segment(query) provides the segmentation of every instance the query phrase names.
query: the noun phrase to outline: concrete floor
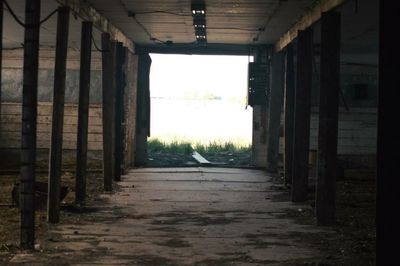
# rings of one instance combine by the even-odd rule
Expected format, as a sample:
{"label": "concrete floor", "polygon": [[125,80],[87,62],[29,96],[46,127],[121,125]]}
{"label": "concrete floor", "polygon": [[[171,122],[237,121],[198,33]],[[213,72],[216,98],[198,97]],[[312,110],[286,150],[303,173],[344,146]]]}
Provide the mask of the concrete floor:
{"label": "concrete floor", "polygon": [[157,169],[136,169],[123,176],[119,191],[115,193],[102,195],[95,206],[87,206],[92,211],[84,214],[75,223],[50,226],[50,231],[46,239],[39,243],[43,251],[17,254],[11,261],[16,264],[27,263],[31,265],[61,264],[88,265],[310,265],[302,263],[318,260],[323,254],[303,240],[307,234],[318,234],[327,231],[313,225],[301,224],[286,217],[288,212],[303,212],[310,211],[310,206],[289,203],[287,196],[263,171],[253,170],[213,168],[159,168]]}

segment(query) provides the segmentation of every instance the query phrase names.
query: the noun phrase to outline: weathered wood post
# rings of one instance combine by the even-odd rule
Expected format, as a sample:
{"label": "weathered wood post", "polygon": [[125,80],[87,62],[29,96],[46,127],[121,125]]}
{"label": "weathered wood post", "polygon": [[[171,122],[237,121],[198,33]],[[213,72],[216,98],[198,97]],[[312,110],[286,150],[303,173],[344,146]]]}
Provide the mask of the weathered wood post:
{"label": "weathered wood post", "polygon": [[116,51],[112,46],[109,33],[102,33],[102,67],[103,71],[102,76],[102,85],[103,87],[102,92],[103,102],[102,107],[103,137],[103,164],[104,186],[104,191],[112,191],[112,182],[114,178],[114,153],[113,149],[114,145],[114,135],[115,133],[114,129],[115,95],[114,62],[115,57],[112,53]]}
{"label": "weathered wood post", "polygon": [[70,7],[60,7],[58,11],[57,29],[56,50],[55,60],[54,79],[53,104],[52,123],[51,140],[50,155],[49,176],[48,199],[47,220],[51,223],[59,223],[60,199],[61,178],[62,158],[63,128],[64,116],[65,81],[66,77],[66,68],[68,44],[69,21]]}
{"label": "weathered wood post", "polygon": [[308,166],[310,127],[310,109],[312,78],[312,49],[313,47],[312,28],[309,28],[298,32],[297,63],[297,79],[295,91],[295,103],[294,126],[293,151],[293,176],[291,190],[292,202],[302,202],[307,200],[308,184]]}
{"label": "weathered wood post", "polygon": [[22,249],[34,249],[35,231],[35,185],[36,151],[37,105],[38,83],[38,70],[40,19],[40,14],[41,0],[26,0],[25,5],[25,17],[24,52],[23,85],[22,123],[21,152],[20,203],[20,211],[21,215],[20,224],[20,244]]}
{"label": "weathered wood post", "polygon": [[284,108],[284,176],[286,184],[291,183],[293,178],[292,173],[293,151],[294,123],[294,102],[295,92],[294,79],[295,77],[294,72],[293,51],[293,47],[290,43],[286,49],[285,62],[285,71]]}
{"label": "weathered wood post", "polygon": [[253,117],[252,120],[252,162],[255,166],[260,167],[266,167],[267,161],[267,147],[268,125],[268,121],[269,117],[267,113],[268,111],[270,87],[270,80],[271,76],[270,73],[271,69],[270,62],[270,55],[272,51],[271,47],[266,45],[257,46],[254,52],[254,62],[256,63],[265,64],[266,71],[264,72],[266,84],[264,90],[265,99],[266,100],[262,99],[252,106]]}
{"label": "weathered wood post", "polygon": [[89,106],[89,100],[91,60],[91,54],[92,40],[91,36],[92,32],[92,22],[88,21],[83,21],[82,24],[81,45],[80,62],[79,106],[78,109],[78,127],[77,150],[76,182],[76,203],[83,203],[86,196],[86,180],[88,139],[88,128]]}
{"label": "weathered wood post", "polygon": [[338,126],[338,102],[340,86],[340,34],[341,28],[340,17],[340,13],[334,12],[322,13],[321,24],[321,52],[320,67],[321,67],[320,80],[319,126],[318,135],[317,173],[316,200],[316,211],[317,223],[320,225],[329,225],[334,223],[335,219],[335,198],[337,166],[337,148]]}
{"label": "weathered wood post", "polygon": [[123,126],[125,114],[124,101],[124,89],[126,85],[125,76],[123,72],[123,66],[125,62],[126,56],[126,49],[123,47],[121,42],[118,42],[116,48],[116,93],[115,116],[115,172],[114,181],[121,181],[122,166],[123,158],[123,150],[124,136],[123,132],[124,128]]}
{"label": "weathered wood post", "polygon": [[0,140],[2,136],[2,119],[1,115],[2,105],[2,76],[1,72],[2,68],[2,60],[3,42],[3,23],[4,7],[3,0],[0,0]]}
{"label": "weathered wood post", "polygon": [[268,124],[267,149],[267,170],[272,173],[277,173],[278,170],[279,154],[280,127],[282,106],[283,100],[284,82],[283,53],[279,52],[272,55],[271,84],[271,88],[269,100]]}
{"label": "weathered wood post", "polygon": [[400,128],[397,126],[400,121],[398,103],[399,103],[398,90],[400,53],[398,53],[398,34],[394,34],[398,29],[398,22],[397,24],[398,13],[397,2],[393,1],[380,1],[379,15],[380,19],[379,24],[379,75],[378,120],[377,143],[377,157],[376,218],[376,265],[395,265],[399,259],[400,217],[397,213],[398,205],[400,201],[400,192],[399,194],[400,180],[398,174],[399,168],[398,166],[399,160],[397,155],[400,147]]}
{"label": "weathered wood post", "polygon": [[136,130],[136,149],[135,166],[142,166],[147,164],[147,138],[150,134],[150,103],[149,80],[150,69],[151,63],[151,57],[147,54],[139,54],[138,67],[137,103]]}

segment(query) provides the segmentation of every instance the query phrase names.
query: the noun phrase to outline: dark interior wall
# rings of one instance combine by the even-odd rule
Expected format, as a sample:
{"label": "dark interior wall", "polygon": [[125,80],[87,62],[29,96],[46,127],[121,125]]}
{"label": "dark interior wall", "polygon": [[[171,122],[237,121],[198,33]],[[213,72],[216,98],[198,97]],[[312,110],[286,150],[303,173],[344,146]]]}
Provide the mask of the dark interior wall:
{"label": "dark interior wall", "polygon": [[[23,49],[16,50],[7,50],[3,51],[3,59],[2,104],[1,117],[2,129],[0,141],[0,148],[5,149],[19,149],[20,145],[21,131],[21,113],[23,61]],[[54,76],[54,59],[55,51],[42,49],[40,52],[38,80],[38,104],[37,147],[40,149],[48,149],[50,144]],[[80,52],[75,50],[69,50],[68,53],[66,83],[66,101],[64,110],[64,122],[63,149],[76,149],[79,84]],[[102,80],[101,53],[92,51],[90,100],[89,117],[89,127],[88,146],[89,150],[97,151],[102,150],[102,114],[101,110],[102,88]]]}
{"label": "dark interior wall", "polygon": [[[21,102],[22,96],[22,77],[23,71],[22,66],[23,62],[22,57],[23,50],[8,50],[3,51],[4,62],[2,72],[2,102]],[[54,71],[54,50],[40,50],[38,98],[38,102],[52,102],[53,93]],[[79,51],[71,50],[68,53],[68,59],[66,79],[65,103],[77,104],[79,93]],[[102,86],[101,53],[94,51],[92,53],[91,79],[90,94],[90,104],[100,104],[102,99]]]}
{"label": "dark interior wall", "polygon": [[[3,102],[21,102],[22,96],[22,69],[3,68],[2,73],[3,79],[2,84]],[[41,69],[39,72],[39,77],[38,100],[41,102],[52,102],[53,96],[53,90],[54,70],[50,69]],[[79,70],[72,69],[68,69],[67,72],[65,103],[78,103],[79,91]],[[97,70],[92,70],[91,75],[90,103],[95,104],[101,104],[101,71]]]}
{"label": "dark interior wall", "polygon": [[[368,53],[363,49],[352,52],[346,51],[342,51],[341,57],[340,74],[340,86],[342,93],[339,97],[338,152],[339,159],[344,168],[363,167],[373,168],[375,165],[376,152],[377,124],[378,80],[378,54],[376,50],[372,49]],[[318,135],[319,100],[320,56],[320,50],[318,40],[314,40],[313,80],[311,94],[311,108],[310,141],[310,151],[317,151]],[[314,27],[314,35],[321,29],[318,27]],[[371,42],[375,42],[374,36],[371,36]],[[279,152],[283,152],[282,144]],[[296,55],[294,59],[296,65]]]}
{"label": "dark interior wall", "polygon": [[[369,60],[363,60],[358,57],[353,57],[350,55],[343,55],[340,70],[340,87],[344,97],[340,96],[339,102],[339,106],[344,107],[349,106],[347,107],[368,108],[376,108],[378,100],[378,65],[370,58],[373,56],[377,58],[377,55],[365,55]],[[319,106],[319,55],[314,55],[313,74],[313,82],[311,98],[311,106]]]}
{"label": "dark interior wall", "polygon": [[[341,86],[345,99],[349,106],[350,107],[377,107],[378,97],[378,69],[377,65],[366,65],[354,63],[344,63],[341,68],[342,73]],[[341,107],[343,104],[341,101]]]}
{"label": "dark interior wall", "polygon": [[[2,89],[3,95],[1,114],[0,151],[1,158],[10,158],[8,162],[3,159],[2,164],[13,166],[18,165],[21,134],[21,119],[22,65],[22,50],[10,50],[4,52],[4,60]],[[47,161],[50,144],[52,113],[54,66],[54,50],[41,50],[40,55],[39,83],[37,131],[37,148],[41,151],[37,159]],[[65,156],[63,159],[64,163],[72,160],[74,163],[77,135],[79,80],[80,57],[79,51],[71,50],[68,53],[65,102],[64,111],[63,146]],[[102,68],[101,53],[92,50],[89,119],[89,129],[88,140],[89,158],[101,162],[101,157],[103,146],[102,101]],[[126,114],[125,129],[124,135],[126,139],[124,150],[125,157],[124,166],[129,167],[134,160],[135,152],[136,103],[137,81],[137,56],[127,51],[127,60],[123,66],[126,87],[124,89],[124,110]],[[6,154],[10,156],[2,156]]]}

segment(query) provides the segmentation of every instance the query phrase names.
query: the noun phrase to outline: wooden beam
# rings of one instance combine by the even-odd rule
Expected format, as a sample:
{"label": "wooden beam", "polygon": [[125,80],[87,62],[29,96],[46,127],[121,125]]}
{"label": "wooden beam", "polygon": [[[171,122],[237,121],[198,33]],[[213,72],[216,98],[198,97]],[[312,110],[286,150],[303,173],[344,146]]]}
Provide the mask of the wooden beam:
{"label": "wooden beam", "polygon": [[323,13],[321,23],[321,53],[320,66],[321,70],[320,79],[319,127],[318,134],[317,173],[316,200],[316,215],[318,225],[332,225],[335,221],[335,194],[337,167],[338,115],[338,107],[340,84],[340,35],[341,28],[340,13],[332,12]]}
{"label": "wooden beam", "polygon": [[91,54],[92,41],[91,36],[93,23],[89,21],[82,21],[81,47],[80,68],[79,100],[78,113],[78,129],[77,148],[76,193],[76,203],[83,203],[86,196],[86,175],[87,159],[88,139],[89,95],[90,88]]}
{"label": "wooden beam", "polygon": [[192,158],[196,160],[201,166],[210,166],[212,163],[203,157],[201,154],[196,151],[194,151],[192,155]]}
{"label": "wooden beam", "polygon": [[4,7],[3,0],[0,0],[0,140],[2,137],[2,122],[1,124],[2,118],[1,112],[2,102],[2,68],[3,42],[3,23]]}
{"label": "wooden beam", "polygon": [[36,145],[37,109],[38,81],[39,36],[40,26],[39,28],[41,0],[26,0],[25,5],[25,23],[31,26],[25,28],[24,41],[24,57],[23,80],[22,130],[21,145],[21,160],[20,193],[20,210],[21,214],[20,227],[20,244],[22,249],[34,249],[35,231],[35,189]]}
{"label": "wooden beam", "polygon": [[399,73],[398,62],[400,62],[400,54],[398,51],[398,37],[395,33],[398,29],[398,11],[397,2],[393,1],[380,1],[379,15],[380,19],[379,26],[379,81],[377,147],[377,176],[376,199],[376,265],[395,265],[399,258],[400,216],[396,214],[400,200],[400,192],[399,194],[400,180],[398,174],[399,169],[398,165],[399,161],[398,157],[398,153],[400,149],[400,128],[397,126],[400,122],[400,118],[398,114],[399,108],[398,86],[399,78]]}
{"label": "wooden beam", "polygon": [[290,45],[286,47],[285,64],[285,69],[284,110],[284,169],[284,176],[286,184],[291,183],[293,178],[292,173],[293,151],[294,124],[294,108],[295,88],[294,77],[295,79],[294,70],[294,66],[293,47],[290,43]]}
{"label": "wooden beam", "polygon": [[277,173],[278,170],[279,154],[280,127],[282,106],[283,100],[284,82],[283,53],[279,52],[272,55],[271,78],[271,86],[269,101],[268,122],[267,151],[267,170],[272,173]]}
{"label": "wooden beam", "polygon": [[191,45],[185,44],[178,44],[164,45],[159,45],[155,46],[153,45],[143,46],[135,45],[135,50],[137,54],[159,53],[164,54],[186,54],[213,55],[248,55],[251,48],[251,46],[249,45],[222,44],[216,43],[207,43],[207,46],[200,46],[196,44]]}
{"label": "wooden beam", "polygon": [[72,11],[84,20],[93,22],[94,26],[100,30],[100,31],[109,33],[112,39],[123,43],[124,46],[128,48],[132,52],[134,52],[135,48],[133,41],[130,39],[110,22],[107,18],[102,15],[86,1],[76,0],[55,0],[61,5],[66,5],[70,7]]}
{"label": "wooden beam", "polygon": [[138,65],[137,101],[136,132],[136,145],[135,166],[145,166],[147,163],[147,159],[148,155],[147,150],[147,139],[150,134],[150,106],[149,83],[149,78],[151,63],[151,57],[147,54],[139,54]]}
{"label": "wooden beam", "polygon": [[125,115],[124,114],[125,110],[124,105],[124,91],[126,84],[123,68],[126,58],[126,51],[122,44],[123,43],[118,42],[116,48],[116,93],[115,116],[115,170],[114,181],[120,181],[121,179],[123,160],[123,151],[124,137],[125,137],[123,124]]}
{"label": "wooden beam", "polygon": [[134,166],[135,159],[135,141],[136,137],[135,133],[136,127],[136,120],[137,88],[137,84],[138,56],[133,54],[128,51],[127,54],[127,62],[125,71],[127,76],[127,90],[125,96],[127,99],[127,106],[126,129],[127,133],[126,140],[127,138],[126,149],[126,153],[125,158],[126,168]]}
{"label": "wooden beam", "polygon": [[47,220],[51,223],[59,223],[60,199],[61,179],[62,157],[63,128],[64,116],[65,83],[66,79],[66,68],[68,44],[69,21],[70,7],[60,7],[58,11],[56,48],[54,76],[53,105],[51,139],[50,156],[48,198]]}
{"label": "wooden beam", "polygon": [[104,186],[104,191],[112,191],[112,181],[114,178],[114,138],[115,131],[114,130],[115,119],[114,115],[115,109],[115,74],[114,61],[115,57],[113,54],[114,50],[111,44],[109,33],[102,33],[102,66],[103,70],[102,77],[102,87],[103,85],[102,94],[103,100],[102,109],[103,113],[102,117],[103,129],[103,164]]}
{"label": "wooden beam", "polygon": [[322,13],[333,9],[338,7],[347,1],[345,0],[324,0],[314,6],[311,10],[306,12],[293,27],[288,30],[279,40],[275,45],[275,51],[280,51],[283,49],[297,37],[298,32],[306,29],[316,22],[321,18]]}
{"label": "wooden beam", "polygon": [[309,149],[310,127],[310,109],[312,77],[312,44],[313,40],[312,35],[312,29],[308,28],[307,30],[298,32],[297,63],[297,79],[295,93],[294,135],[293,142],[293,164],[292,168],[293,172],[293,176],[291,190],[292,202],[302,202],[307,200],[308,182],[308,163]]}
{"label": "wooden beam", "polygon": [[[257,167],[261,167],[265,168],[267,161],[266,155],[267,147],[268,125],[268,121],[269,117],[267,114],[269,102],[269,97],[266,97],[266,102],[262,105],[257,105],[253,106],[252,111],[253,115],[252,122],[252,163]],[[254,62],[258,63],[262,63],[267,65],[267,73],[265,73],[267,81],[265,91],[269,93],[270,89],[270,80],[271,76],[270,73],[271,69],[270,64],[270,57],[272,53],[271,47],[266,45],[257,46],[254,52]]]}

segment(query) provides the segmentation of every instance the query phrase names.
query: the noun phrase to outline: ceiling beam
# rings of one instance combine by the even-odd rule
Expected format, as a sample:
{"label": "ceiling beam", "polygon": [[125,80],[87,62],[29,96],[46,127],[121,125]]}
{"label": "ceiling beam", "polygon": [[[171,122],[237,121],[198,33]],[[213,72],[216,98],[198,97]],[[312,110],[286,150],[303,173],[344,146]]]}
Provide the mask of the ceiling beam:
{"label": "ceiling beam", "polygon": [[289,30],[279,39],[275,45],[275,51],[280,51],[284,48],[296,38],[299,30],[304,30],[319,20],[320,20],[322,13],[333,9],[343,4],[347,0],[322,0],[311,9],[311,10],[306,12],[294,26]]}
{"label": "ceiling beam", "polygon": [[181,44],[161,45],[153,46],[155,45],[147,46],[142,46],[136,45],[135,49],[137,54],[146,53],[176,54],[185,54],[210,55],[247,55],[251,54],[252,48],[254,46],[246,45],[242,45],[211,43],[207,43],[206,45],[190,44]]}
{"label": "ceiling beam", "polygon": [[102,15],[94,8],[89,4],[79,0],[56,0],[59,4],[69,6],[71,9],[71,11],[84,20],[92,21],[94,26],[100,30],[100,31],[110,33],[111,39],[120,42],[132,52],[134,52],[135,47],[133,41],[130,39],[122,32],[116,27],[106,18]]}

